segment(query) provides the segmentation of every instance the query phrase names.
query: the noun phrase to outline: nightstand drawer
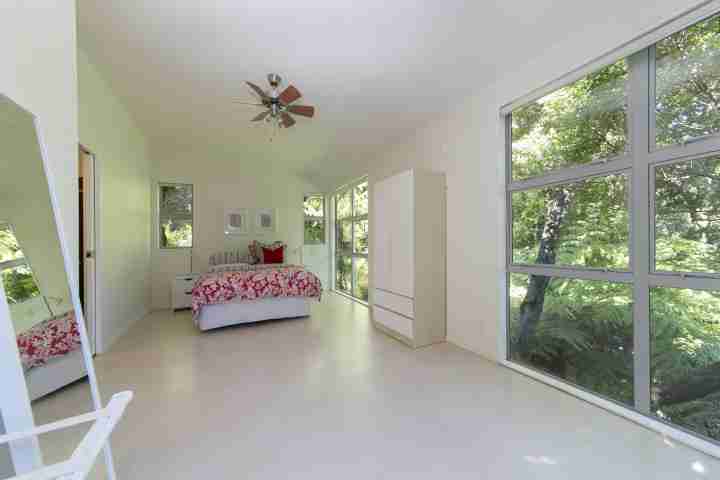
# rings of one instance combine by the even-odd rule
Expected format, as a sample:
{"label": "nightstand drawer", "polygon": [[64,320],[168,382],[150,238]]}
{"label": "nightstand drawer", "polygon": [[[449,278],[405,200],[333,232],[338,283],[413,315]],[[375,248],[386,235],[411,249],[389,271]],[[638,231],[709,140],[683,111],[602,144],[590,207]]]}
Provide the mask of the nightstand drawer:
{"label": "nightstand drawer", "polygon": [[185,274],[183,275],[179,275],[174,278],[172,292],[172,308],[175,310],[191,308],[192,304],[192,290],[200,275],[196,274]]}

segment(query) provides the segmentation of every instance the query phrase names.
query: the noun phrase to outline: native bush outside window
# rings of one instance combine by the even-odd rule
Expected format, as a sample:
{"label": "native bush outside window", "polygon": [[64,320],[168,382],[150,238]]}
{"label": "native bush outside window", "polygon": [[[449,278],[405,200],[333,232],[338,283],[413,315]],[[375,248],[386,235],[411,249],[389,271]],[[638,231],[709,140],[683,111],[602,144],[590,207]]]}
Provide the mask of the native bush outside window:
{"label": "native bush outside window", "polygon": [[304,199],[304,245],[310,245],[325,244],[325,197],[322,195],[306,195]]}
{"label": "native bush outside window", "polygon": [[161,249],[188,248],[193,247],[193,186],[186,184],[160,184],[158,192],[159,202],[159,245]]}
{"label": "native bush outside window", "polygon": [[[508,359],[714,441],[720,441],[720,16],[716,15],[546,95],[513,109],[507,116],[508,168],[507,194],[509,239],[507,247]],[[645,345],[641,353],[635,352],[636,345]],[[636,119],[630,129],[628,118]]]}

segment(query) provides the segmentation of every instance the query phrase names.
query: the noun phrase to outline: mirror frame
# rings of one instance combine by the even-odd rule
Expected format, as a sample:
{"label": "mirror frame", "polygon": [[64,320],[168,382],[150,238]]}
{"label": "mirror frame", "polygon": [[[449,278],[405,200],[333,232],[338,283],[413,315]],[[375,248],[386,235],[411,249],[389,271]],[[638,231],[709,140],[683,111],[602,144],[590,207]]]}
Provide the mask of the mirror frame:
{"label": "mirror frame", "polygon": [[[13,395],[0,395],[0,409],[10,415],[3,415],[6,430],[10,433],[16,431],[23,431],[34,427],[34,417],[17,346],[16,335],[2,282],[0,282],[0,377]],[[41,159],[58,237],[73,308],[81,341],[81,347],[94,409],[100,411],[103,407],[93,362],[92,351],[77,289],[73,266],[64,232],[63,223],[60,216],[56,191],[52,180],[52,171],[48,163],[48,155],[39,119],[29,110],[23,107],[6,95],[0,93],[0,103],[9,105],[31,119]],[[10,443],[10,452],[17,475],[31,471],[42,466],[42,458],[37,438]],[[103,450],[108,480],[115,480],[116,476],[110,444],[108,441]],[[0,119],[0,128],[6,122]]]}

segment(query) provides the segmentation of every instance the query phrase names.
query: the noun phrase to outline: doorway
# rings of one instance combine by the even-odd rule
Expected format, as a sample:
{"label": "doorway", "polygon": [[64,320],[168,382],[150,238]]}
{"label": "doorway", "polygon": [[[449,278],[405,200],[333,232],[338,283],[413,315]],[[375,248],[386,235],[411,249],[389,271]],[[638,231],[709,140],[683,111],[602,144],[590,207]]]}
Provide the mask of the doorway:
{"label": "doorway", "polygon": [[95,155],[89,150],[80,144],[79,150],[78,181],[79,203],[79,276],[78,280],[79,286],[79,296],[85,318],[92,354],[96,352],[96,219],[96,174]]}

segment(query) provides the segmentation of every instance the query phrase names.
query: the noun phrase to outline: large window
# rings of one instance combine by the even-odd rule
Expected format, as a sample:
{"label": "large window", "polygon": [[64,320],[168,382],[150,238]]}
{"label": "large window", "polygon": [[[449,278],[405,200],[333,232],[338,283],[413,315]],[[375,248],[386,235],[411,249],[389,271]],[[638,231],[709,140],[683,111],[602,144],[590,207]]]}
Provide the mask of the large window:
{"label": "large window", "polygon": [[188,248],[193,247],[193,186],[186,184],[159,184],[158,190],[159,206],[159,245],[161,249]]}
{"label": "large window", "polygon": [[306,195],[304,198],[304,245],[310,245],[325,244],[325,199],[324,195],[318,194]]}
{"label": "large window", "polygon": [[368,301],[368,241],[369,237],[368,224],[368,181],[364,179],[338,191],[334,196],[335,212],[335,289],[364,301]]}
{"label": "large window", "polygon": [[720,441],[720,15],[672,35],[649,48],[606,67],[512,111],[507,117],[508,153],[508,360],[541,372],[714,441]]}

